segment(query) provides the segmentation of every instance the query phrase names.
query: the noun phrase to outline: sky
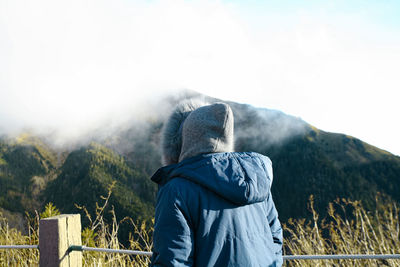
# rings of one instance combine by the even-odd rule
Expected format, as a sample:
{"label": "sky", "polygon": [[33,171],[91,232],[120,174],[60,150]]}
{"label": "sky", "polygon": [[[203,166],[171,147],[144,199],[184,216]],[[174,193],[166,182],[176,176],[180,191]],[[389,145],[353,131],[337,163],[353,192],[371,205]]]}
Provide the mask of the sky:
{"label": "sky", "polygon": [[27,129],[38,131],[56,131],[62,137],[76,137],[95,128],[106,120],[113,123],[123,122],[130,113],[142,116],[155,109],[162,113],[164,107],[150,104],[164,95],[186,88],[218,98],[278,110],[300,118],[322,130],[347,134],[400,156],[399,96],[400,89],[400,2],[395,0],[279,1],[210,1],[170,1],[86,0],[56,1],[0,0],[0,133],[15,133]]}

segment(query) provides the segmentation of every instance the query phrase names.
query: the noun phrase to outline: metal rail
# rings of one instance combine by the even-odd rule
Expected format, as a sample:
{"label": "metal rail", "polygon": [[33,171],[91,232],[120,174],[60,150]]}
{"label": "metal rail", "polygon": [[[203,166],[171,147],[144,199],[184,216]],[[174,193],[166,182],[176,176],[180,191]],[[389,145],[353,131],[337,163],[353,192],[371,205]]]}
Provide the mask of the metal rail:
{"label": "metal rail", "polygon": [[346,254],[342,255],[284,255],[283,258],[285,260],[326,260],[331,259],[335,260],[342,259],[400,259],[400,254]]}
{"label": "metal rail", "polygon": [[[374,260],[393,259],[400,259],[400,254],[344,254],[342,255],[283,255],[283,260],[341,260],[339,259],[347,260],[376,259]],[[116,249],[100,248],[81,246],[70,246],[68,251],[88,251],[110,253],[118,253],[134,255],[151,256],[153,252],[132,250]],[[0,245],[0,249],[39,249],[39,245]]]}
{"label": "metal rail", "polygon": [[152,252],[143,251],[131,250],[118,249],[98,248],[82,246],[70,246],[69,249],[71,251],[92,251],[96,252],[115,253],[120,253],[125,254],[136,255],[151,256],[152,254]]}
{"label": "metal rail", "polygon": [[0,249],[38,249],[38,245],[0,245]]}

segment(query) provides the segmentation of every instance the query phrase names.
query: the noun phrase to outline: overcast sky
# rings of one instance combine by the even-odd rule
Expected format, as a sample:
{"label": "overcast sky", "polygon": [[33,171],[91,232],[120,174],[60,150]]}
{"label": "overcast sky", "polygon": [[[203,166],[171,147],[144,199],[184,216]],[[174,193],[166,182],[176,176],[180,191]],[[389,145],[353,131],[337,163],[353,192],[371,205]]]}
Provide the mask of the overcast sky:
{"label": "overcast sky", "polygon": [[115,119],[138,110],[144,111],[148,98],[154,99],[174,89],[188,88],[215,97],[279,110],[302,119],[323,130],[349,134],[400,156],[399,96],[400,91],[400,2],[395,0],[311,1],[132,1],[125,0],[97,1],[36,1],[0,0],[0,132],[16,132],[21,129],[60,129],[67,134],[78,135],[90,125],[95,125],[105,117]]}

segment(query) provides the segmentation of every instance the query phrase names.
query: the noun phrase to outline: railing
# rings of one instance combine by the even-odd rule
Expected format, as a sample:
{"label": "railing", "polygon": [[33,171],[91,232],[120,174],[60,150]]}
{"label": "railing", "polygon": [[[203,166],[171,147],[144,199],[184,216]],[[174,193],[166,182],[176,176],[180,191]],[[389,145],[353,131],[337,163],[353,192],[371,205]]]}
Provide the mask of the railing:
{"label": "railing", "polygon": [[[338,260],[342,259],[347,260],[363,260],[370,259],[368,260],[376,259],[374,260],[393,259],[400,259],[400,254],[344,254],[340,255],[283,255],[283,260]],[[69,252],[74,251],[88,251],[108,253],[117,253],[133,255],[152,256],[152,252],[144,251],[131,250],[121,249],[117,249],[99,248],[83,246],[71,245],[68,250]],[[0,245],[0,249],[39,249],[39,245]]]}
{"label": "railing", "polygon": [[[109,253],[120,253],[134,255],[151,256],[153,252],[130,250],[87,247],[81,245],[81,223],[79,213],[72,215],[61,215],[41,220],[39,226],[39,245],[0,245],[0,249],[40,249],[40,266],[82,266],[82,251],[91,251]],[[400,254],[356,254],[352,255],[284,255],[282,260],[356,260],[367,259],[369,260],[400,259]]]}
{"label": "railing", "polygon": [[0,249],[37,249],[40,247],[37,245],[0,245]]}
{"label": "railing", "polygon": [[341,259],[346,260],[357,259],[355,260],[368,259],[374,259],[378,260],[389,259],[400,259],[400,254],[344,254],[342,255],[284,255],[283,258],[285,260],[339,260]]}

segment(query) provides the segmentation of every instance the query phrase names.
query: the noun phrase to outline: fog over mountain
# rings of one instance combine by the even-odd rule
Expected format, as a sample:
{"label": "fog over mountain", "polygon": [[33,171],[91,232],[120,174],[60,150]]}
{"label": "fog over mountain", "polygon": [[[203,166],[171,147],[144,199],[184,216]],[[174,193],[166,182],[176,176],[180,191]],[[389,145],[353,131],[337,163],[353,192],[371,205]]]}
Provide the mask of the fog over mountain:
{"label": "fog over mountain", "polygon": [[21,0],[0,0],[0,132],[15,135],[23,130],[51,136],[59,146],[82,137],[106,125],[110,128],[126,124],[131,118],[151,113],[151,105],[161,113],[165,113],[163,103],[156,103],[166,94],[174,93],[175,89],[187,88],[218,98],[281,111],[304,120],[326,131],[349,134],[397,154],[400,154],[399,129],[397,121],[400,79],[398,73],[400,59],[399,16],[400,5],[394,1],[373,1],[367,5],[361,2],[337,1],[298,1],[291,3],[280,1],[174,1],[167,0],[145,1],[59,1],[45,0],[32,2]]}
{"label": "fog over mountain", "polygon": [[[217,101],[223,101],[189,90],[176,90],[158,94],[154,97],[144,96],[137,98],[127,95],[127,99],[133,99],[129,105],[115,102],[111,104],[115,109],[100,107],[94,108],[89,102],[87,107],[76,107],[82,115],[76,114],[77,120],[70,118],[60,117],[48,118],[53,115],[52,110],[38,111],[38,115],[44,112],[48,114],[38,118],[32,116],[37,114],[27,114],[19,121],[8,122],[11,118],[5,117],[0,130],[0,134],[13,139],[23,133],[27,133],[41,137],[56,148],[63,148],[74,147],[94,141],[110,141],[124,131],[138,131],[134,134],[140,136],[149,126],[149,122],[154,121],[164,122],[169,114],[178,102],[186,98],[196,98],[209,103]],[[263,140],[268,144],[278,143],[294,135],[304,132],[307,124],[299,118],[285,115],[280,111],[257,109],[249,105],[248,110],[254,110],[249,114],[238,109],[235,113],[236,120],[241,121],[262,117],[266,122],[264,130],[238,127],[236,131],[236,138],[240,140],[241,138]],[[124,149],[132,145],[119,143],[115,145]],[[228,102],[234,106],[239,106],[236,102]],[[87,114],[85,108],[94,109]],[[244,118],[250,114],[252,118]],[[69,108],[74,109],[74,105]]]}
{"label": "fog over mountain", "polygon": [[[33,131],[0,138],[0,210],[12,221],[12,226],[24,228],[23,214],[42,210],[46,203],[51,202],[64,213],[81,213],[84,225],[88,224],[85,215],[76,205],[86,207],[93,215],[96,202],[101,202],[101,196],[106,195],[111,185],[115,184],[108,208],[114,207],[118,220],[128,216],[134,219],[147,220],[153,218],[157,187],[149,178],[161,165],[160,144],[160,132],[167,116],[176,103],[185,98],[201,98],[206,101],[212,102],[221,100],[202,95],[193,91],[184,90],[174,94],[168,95],[155,105],[138,116],[127,116],[122,120],[109,120],[68,139],[61,135],[38,134]],[[325,132],[296,117],[288,115],[280,111],[255,107],[250,105],[228,101],[233,110],[235,118],[235,151],[254,151],[269,156],[273,162],[274,178],[272,193],[282,222],[286,222],[290,218],[309,218],[310,214],[307,208],[307,203],[310,196],[314,196],[315,207],[323,217],[326,213],[327,204],[338,198],[344,198],[362,201],[368,210],[373,211],[376,205],[375,199],[378,194],[382,195],[386,201],[392,201],[400,204],[400,158],[348,135]],[[121,242],[128,236],[129,227],[122,224],[120,234]],[[106,217],[110,214],[106,211]]]}

